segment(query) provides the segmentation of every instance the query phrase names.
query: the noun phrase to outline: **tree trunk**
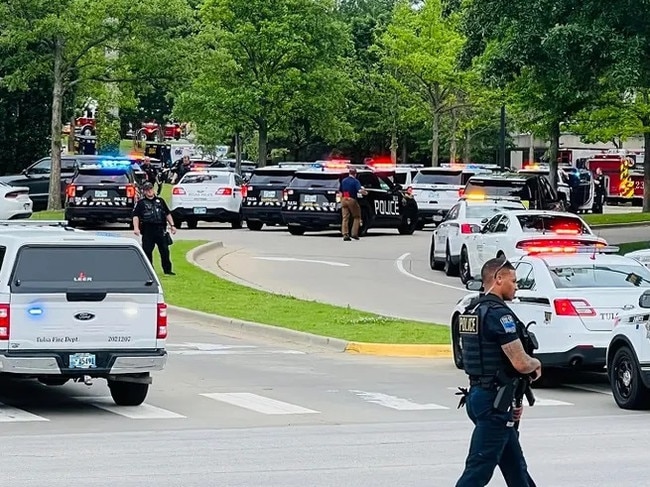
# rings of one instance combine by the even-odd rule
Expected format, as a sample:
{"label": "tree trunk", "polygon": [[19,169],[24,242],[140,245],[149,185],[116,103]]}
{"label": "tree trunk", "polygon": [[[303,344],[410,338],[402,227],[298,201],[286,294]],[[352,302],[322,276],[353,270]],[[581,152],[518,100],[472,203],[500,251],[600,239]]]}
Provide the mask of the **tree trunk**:
{"label": "tree trunk", "polygon": [[267,149],[268,127],[267,122],[264,118],[259,121],[258,131],[259,135],[258,144],[258,167],[265,167],[267,159]]}
{"label": "tree trunk", "polygon": [[432,157],[431,159],[432,163],[432,167],[438,167],[439,163],[439,154],[440,120],[440,115],[438,111],[434,109],[433,113],[432,128]]}
{"label": "tree trunk", "polygon": [[239,131],[235,134],[235,156],[236,162],[235,169],[236,173],[241,174],[241,137]]}
{"label": "tree trunk", "polygon": [[47,210],[61,210],[61,149],[62,127],[62,111],[64,88],[63,69],[63,47],[60,39],[56,40],[54,53],[52,105],[51,128],[51,166],[48,203]]}
{"label": "tree trunk", "polygon": [[456,162],[457,154],[457,131],[458,119],[455,112],[453,110],[451,114],[452,120],[450,138],[450,163],[453,164]]}
{"label": "tree trunk", "polygon": [[401,159],[402,163],[407,163],[408,152],[407,151],[407,135],[405,134],[403,139],[402,148],[402,154]]}
{"label": "tree trunk", "polygon": [[393,128],[391,136],[391,143],[390,145],[391,161],[394,164],[398,163],[397,162],[398,139],[396,128]]}
{"label": "tree trunk", "polygon": [[557,182],[558,157],[560,137],[560,122],[556,121],[551,124],[550,131],[549,165],[550,181],[553,188],[557,190],[558,180]]}
{"label": "tree trunk", "polygon": [[529,158],[529,164],[533,164],[535,162],[534,153],[534,143],[535,137],[534,133],[530,133],[530,142],[528,160]]}
{"label": "tree trunk", "polygon": [[463,163],[468,165],[471,161],[471,136],[472,138],[471,132],[468,128],[465,132],[464,142],[463,147]]}
{"label": "tree trunk", "polygon": [[[650,212],[650,163],[645,163],[643,166],[643,212]],[[643,135],[643,156],[645,161],[650,161],[650,132],[647,131],[650,130],[650,120],[645,120],[643,126],[646,131]]]}

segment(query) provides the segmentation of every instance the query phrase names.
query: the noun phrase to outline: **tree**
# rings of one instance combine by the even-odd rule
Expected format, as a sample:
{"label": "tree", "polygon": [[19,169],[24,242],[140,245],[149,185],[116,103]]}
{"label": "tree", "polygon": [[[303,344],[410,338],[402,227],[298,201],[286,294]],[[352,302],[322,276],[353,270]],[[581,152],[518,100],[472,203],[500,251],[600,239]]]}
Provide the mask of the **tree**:
{"label": "tree", "polygon": [[[145,76],[151,78],[163,76],[171,77],[173,73],[162,71],[174,65],[173,61],[180,53],[174,49],[173,40],[181,38],[190,24],[191,12],[185,0],[61,0],[54,2],[47,0],[5,0],[0,6],[0,49],[12,53],[0,61],[0,66],[9,73],[2,80],[2,84],[12,89],[26,89],[34,79],[45,75],[52,81],[51,106],[51,154],[52,158],[48,209],[60,209],[60,164],[63,105],[64,97],[79,84],[90,81],[107,83],[120,82],[132,82]],[[110,56],[113,51],[119,51],[119,56]],[[164,50],[158,49],[160,44],[165,46]]]}
{"label": "tree", "polygon": [[[269,133],[287,133],[292,114],[301,113],[309,117],[313,127],[321,132],[326,126],[318,122],[323,117],[335,120],[345,113],[345,91],[347,76],[343,68],[345,55],[350,47],[349,34],[345,26],[334,15],[334,2],[319,0],[207,0],[202,8],[201,50],[206,51],[193,76],[191,88],[180,93],[176,101],[176,114],[194,120],[201,130],[201,126],[218,125],[224,133],[257,132],[259,139],[259,165],[264,166],[267,162]],[[306,108],[310,106],[323,108],[317,115]]]}
{"label": "tree", "polygon": [[420,8],[413,8],[409,1],[399,1],[395,9],[391,24],[378,43],[382,53],[382,60],[388,72],[395,70],[397,78],[414,93],[418,95],[419,101],[429,112],[431,123],[432,166],[438,166],[440,137],[441,117],[463,104],[459,96],[463,85],[463,73],[459,71],[457,62],[464,45],[464,39],[458,30],[457,15],[444,16],[442,0],[429,0]]}

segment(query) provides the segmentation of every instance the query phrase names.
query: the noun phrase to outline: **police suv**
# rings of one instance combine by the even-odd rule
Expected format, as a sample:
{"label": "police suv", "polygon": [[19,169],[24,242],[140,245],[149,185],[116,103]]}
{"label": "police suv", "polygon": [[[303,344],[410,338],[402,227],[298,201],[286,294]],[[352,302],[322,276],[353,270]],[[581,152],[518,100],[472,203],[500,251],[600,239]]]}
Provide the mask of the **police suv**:
{"label": "police suv", "polygon": [[[606,351],[612,333],[621,316],[635,308],[641,294],[650,288],[650,270],[634,260],[615,254],[619,249],[615,247],[601,247],[583,246],[568,241],[551,243],[545,247],[543,243],[529,248],[528,254],[512,262],[516,269],[517,289],[514,301],[507,304],[524,323],[534,322],[529,329],[538,338],[539,348],[535,354],[547,370],[545,376],[552,377],[548,372],[556,372],[566,369],[602,370],[606,363]],[[462,352],[459,339],[458,319],[473,297],[477,297],[479,293],[473,293],[460,300],[452,313],[451,321],[452,347],[456,366],[462,366]],[[476,290],[477,281],[469,281],[467,289]]]}
{"label": "police suv", "polygon": [[279,167],[272,167],[256,168],[253,172],[251,178],[247,184],[242,187],[242,213],[249,229],[255,231],[261,230],[264,224],[269,225],[279,225],[283,223],[281,212],[284,190],[290,183],[297,169],[303,166],[296,167],[283,165]]}
{"label": "police suv", "polygon": [[66,226],[66,222],[28,221],[0,221],[0,245],[2,264],[0,268],[0,373],[15,377],[34,378],[47,385],[61,385],[70,380],[91,385],[93,378],[106,379],[113,399],[117,405],[139,405],[145,400],[151,380],[150,372],[163,370],[166,363],[167,311],[160,282],[137,241],[133,239],[77,230]]}
{"label": "police suv", "polygon": [[[330,165],[324,164],[318,167],[296,172],[292,181],[283,193],[282,217],[292,235],[302,235],[306,231],[320,231],[328,229],[341,229],[341,204],[340,183],[348,175],[349,165]],[[360,195],[358,200],[361,208],[361,224],[360,235],[365,235],[369,228],[397,228],[400,234],[409,235],[414,233],[417,222],[417,203],[400,185],[396,185],[390,178],[391,172],[382,170],[380,175],[371,170],[360,167],[356,177],[369,194],[364,196]]]}
{"label": "police suv", "polygon": [[66,189],[65,196],[65,217],[71,226],[81,223],[90,224],[104,222],[124,222],[132,226],[132,211],[140,196],[139,183],[134,165],[129,159],[109,158],[105,158],[89,163],[82,163],[77,169]]}

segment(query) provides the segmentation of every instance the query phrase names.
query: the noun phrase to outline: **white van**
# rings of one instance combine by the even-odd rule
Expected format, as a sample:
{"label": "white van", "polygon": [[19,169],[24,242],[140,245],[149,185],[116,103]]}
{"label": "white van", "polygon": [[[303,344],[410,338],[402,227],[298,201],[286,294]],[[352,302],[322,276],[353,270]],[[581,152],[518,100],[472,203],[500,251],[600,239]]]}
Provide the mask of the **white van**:
{"label": "white van", "polygon": [[106,378],[113,399],[117,405],[139,405],[145,400],[151,380],[150,372],[162,370],[166,364],[167,310],[160,282],[137,241],[129,238],[76,230],[66,226],[66,222],[22,221],[0,221],[0,373],[35,378],[47,385],[61,385],[70,380],[89,382],[94,378]]}

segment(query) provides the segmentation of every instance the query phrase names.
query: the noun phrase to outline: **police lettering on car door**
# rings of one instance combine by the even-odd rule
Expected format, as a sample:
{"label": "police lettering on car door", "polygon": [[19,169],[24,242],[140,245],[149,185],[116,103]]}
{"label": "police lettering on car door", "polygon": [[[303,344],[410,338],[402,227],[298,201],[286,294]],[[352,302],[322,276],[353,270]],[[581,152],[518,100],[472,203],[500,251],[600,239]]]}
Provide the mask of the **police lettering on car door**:
{"label": "police lettering on car door", "polygon": [[375,214],[383,216],[400,216],[399,205],[399,196],[393,196],[392,200],[376,199],[374,202]]}

